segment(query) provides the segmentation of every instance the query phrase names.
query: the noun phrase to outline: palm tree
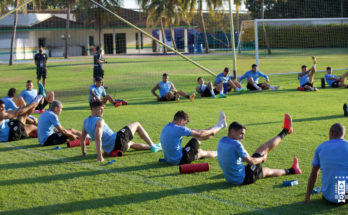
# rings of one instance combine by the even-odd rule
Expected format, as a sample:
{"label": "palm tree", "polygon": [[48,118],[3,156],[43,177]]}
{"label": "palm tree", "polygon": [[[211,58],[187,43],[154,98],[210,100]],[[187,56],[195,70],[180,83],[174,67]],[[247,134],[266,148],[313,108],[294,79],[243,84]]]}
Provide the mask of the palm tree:
{"label": "palm tree", "polygon": [[67,12],[66,10],[67,17],[66,21],[66,25],[65,42],[65,49],[64,58],[68,58],[69,54],[68,50],[69,46],[69,42],[70,28],[70,18],[71,8],[75,6],[78,1],[79,0],[66,0],[66,5],[65,5]]}
{"label": "palm tree", "polygon": [[205,41],[205,52],[208,53],[209,51],[209,45],[206,30],[203,13],[203,3],[206,3],[210,13],[213,14],[215,8],[218,7],[222,6],[223,2],[223,0],[182,0],[183,8],[184,11],[188,10],[190,14],[189,18],[192,18],[193,14],[193,13],[198,12],[201,18],[201,23]]}
{"label": "palm tree", "polygon": [[[269,41],[267,35],[265,25],[263,21],[262,24],[262,25],[264,37],[266,45],[268,52],[269,56],[271,53],[271,51]],[[264,0],[261,0],[261,19],[264,19]]]}
{"label": "palm tree", "polygon": [[242,3],[246,1],[244,0],[234,0],[234,3],[236,7],[236,28],[238,33],[240,29],[239,28],[239,10]]}

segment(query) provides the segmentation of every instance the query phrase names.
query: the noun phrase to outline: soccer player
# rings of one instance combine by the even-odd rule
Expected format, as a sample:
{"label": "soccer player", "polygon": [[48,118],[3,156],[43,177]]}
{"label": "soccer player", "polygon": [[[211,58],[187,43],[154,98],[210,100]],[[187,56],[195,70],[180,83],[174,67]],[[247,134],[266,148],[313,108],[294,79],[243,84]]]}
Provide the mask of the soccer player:
{"label": "soccer player", "polygon": [[5,104],[3,100],[0,100],[0,142],[14,141],[22,139],[28,136],[32,132],[37,130],[36,126],[32,124],[24,125],[30,113],[32,113],[38,104],[42,96],[38,96],[32,103],[24,107],[13,110],[5,111]]}
{"label": "soccer player", "polygon": [[102,63],[106,63],[108,62],[104,59],[102,59],[102,50],[98,45],[96,48],[96,53],[94,55],[94,59],[93,76],[93,77],[94,82],[97,77],[105,78],[104,77],[104,71],[102,67]]}
{"label": "soccer player", "polygon": [[[331,126],[329,133],[329,139],[331,140],[326,141],[319,145],[315,151],[312,163],[312,170],[308,180],[307,191],[305,197],[304,203],[308,203],[310,200],[311,193],[317,180],[318,176],[321,170],[321,190],[323,198],[331,203],[335,203],[346,202],[344,198],[345,196],[347,199],[348,173],[348,141],[344,140],[345,134],[345,128],[342,124],[336,123]],[[340,187],[345,185],[345,190]]]}
{"label": "soccer player", "polygon": [[[286,114],[283,129],[279,134],[260,146],[251,157],[240,142],[245,138],[246,127],[238,122],[232,122],[229,127],[228,136],[221,139],[220,140],[217,147],[218,161],[227,182],[234,185],[241,185],[252,184],[257,180],[262,178],[280,176],[292,174],[301,174],[297,158],[295,158],[290,169],[271,169],[266,167],[262,167],[262,163],[266,161],[269,151],[275,148],[282,141],[284,137],[292,132],[290,115]],[[248,164],[246,166],[242,165],[244,161]]]}
{"label": "soccer player", "polygon": [[64,129],[60,123],[58,117],[62,113],[63,106],[61,102],[57,100],[53,100],[51,104],[50,109],[41,114],[38,123],[38,140],[40,145],[45,146],[57,145],[66,143],[68,138],[70,140],[80,139],[81,135],[80,131],[73,129]]}
{"label": "soccer player", "polygon": [[333,88],[344,87],[344,88],[348,88],[348,85],[345,84],[345,80],[348,75],[348,72],[345,73],[340,77],[332,74],[332,71],[331,67],[328,67],[326,68],[327,74],[325,74],[325,79],[329,86]]}
{"label": "soccer player", "polygon": [[[222,129],[226,127],[226,119],[225,115],[221,110],[220,113],[218,123],[214,126],[210,128],[202,130],[191,129],[186,127],[187,123],[189,122],[189,118],[188,114],[181,110],[176,113],[172,122],[167,124],[163,129],[160,136],[162,148],[164,153],[164,157],[167,163],[175,165],[182,164],[188,164],[196,160],[203,158],[211,158],[216,157],[216,151],[205,151],[199,148],[202,141],[210,138],[218,133]],[[182,136],[190,136],[193,138],[182,148]]]}
{"label": "soccer player", "polygon": [[17,110],[19,106],[20,107],[24,107],[25,105],[25,101],[20,97],[16,97],[17,93],[15,88],[10,88],[8,92],[8,96],[7,96],[1,99],[4,101],[5,105],[5,110]]}
{"label": "soccer player", "polygon": [[298,78],[300,85],[300,87],[304,89],[305,90],[313,91],[317,91],[318,90],[315,86],[314,88],[314,77],[316,70],[316,66],[317,62],[315,57],[313,55],[312,57],[313,64],[311,68],[311,69],[307,71],[307,67],[306,65],[302,65],[301,69],[302,69],[301,73],[298,74]]}
{"label": "soccer player", "polygon": [[[103,85],[102,87],[103,79],[100,77],[96,77],[95,80],[95,84],[90,86],[89,93],[89,99],[88,97],[89,103],[90,103],[95,100],[101,101],[104,104],[106,104],[108,100],[111,103],[116,106],[116,101],[109,95],[107,95],[105,89]],[[100,97],[104,96],[103,97],[103,98]]]}
{"label": "soccer player", "polygon": [[[108,126],[105,122],[103,118],[104,109],[104,105],[100,100],[96,100],[91,103],[91,115],[85,119],[83,125],[82,130],[81,143],[81,147],[83,156],[86,156],[85,143],[84,144],[87,133],[96,143],[97,157],[97,161],[101,162],[105,160],[104,159],[102,153],[102,149],[109,154],[115,150],[120,150],[124,152],[131,148],[135,150],[150,150],[154,152],[162,150],[160,144],[154,144],[146,131],[139,122],[134,122],[126,126],[117,132],[113,132]],[[133,137],[138,132],[139,137],[143,139],[147,144],[136,143],[132,141]]]}
{"label": "soccer player", "polygon": [[[195,97],[195,93],[191,94],[190,96],[183,91],[181,90],[177,91],[177,90],[172,82],[168,81],[169,77],[167,73],[164,73],[162,76],[162,81],[157,84],[156,85],[152,90],[153,95],[155,95],[156,96],[158,101],[175,101],[175,99],[178,103],[180,100],[180,96],[190,99],[191,103],[193,101]],[[154,91],[159,90],[160,96]]]}
{"label": "soccer player", "polygon": [[43,86],[46,87],[47,69],[47,64],[48,56],[47,54],[42,51],[44,51],[43,47],[40,47],[39,49],[39,53],[38,53],[34,56],[35,64],[37,67],[37,83],[39,84],[42,76],[42,78]]}
{"label": "soccer player", "polygon": [[223,72],[217,75],[217,76],[214,82],[214,86],[218,89],[219,89],[219,96],[220,98],[224,98],[227,96],[223,94],[229,92],[232,90],[232,88],[236,90],[235,91],[240,93],[246,90],[235,80],[237,79],[233,79],[229,73],[230,73],[230,69],[227,67],[225,67]]}
{"label": "soccer player", "polygon": [[[33,89],[33,83],[31,80],[27,80],[26,85],[26,89],[21,91],[20,96],[23,98],[25,102],[24,103],[29,105],[38,94],[38,91],[35,89]],[[46,93],[44,89],[39,93],[43,95],[44,99],[43,103],[40,103],[36,109],[40,111],[41,113],[43,112],[46,105],[51,103],[54,99],[54,93],[53,91]],[[41,86],[43,88],[42,84],[40,82],[39,87]]]}
{"label": "soccer player", "polygon": [[[256,90],[260,91],[270,89],[274,90],[278,90],[280,86],[273,87],[273,86],[269,84],[269,77],[258,70],[256,64],[252,64],[251,68],[253,68],[240,77],[239,83],[241,83],[245,78],[247,81],[247,89],[252,90]],[[265,78],[266,82],[262,83],[258,83],[260,77],[261,77]]]}
{"label": "soccer player", "polygon": [[[198,84],[199,84],[196,88],[197,93],[198,93],[203,97],[209,97],[216,98],[216,94],[220,94],[218,93],[222,90],[219,88],[213,88],[213,86],[212,82],[205,83],[205,80],[201,77],[200,76],[197,80]],[[222,86],[220,85],[219,85],[220,87]]]}

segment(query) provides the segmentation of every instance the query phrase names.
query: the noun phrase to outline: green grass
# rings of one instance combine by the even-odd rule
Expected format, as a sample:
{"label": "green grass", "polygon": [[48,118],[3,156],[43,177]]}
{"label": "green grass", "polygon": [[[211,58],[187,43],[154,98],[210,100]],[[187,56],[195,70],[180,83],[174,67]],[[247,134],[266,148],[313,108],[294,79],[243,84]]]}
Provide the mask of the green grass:
{"label": "green grass", "polygon": [[[214,79],[176,56],[131,59],[117,58],[109,59],[109,64],[105,65],[106,84],[114,97],[129,100],[129,106],[115,108],[108,104],[105,110],[104,118],[108,125],[116,131],[132,121],[139,121],[148,132],[154,142],[159,142],[160,132],[164,125],[171,121],[175,112],[182,109],[190,115],[189,128],[201,129],[214,125],[217,121],[219,110],[223,110],[227,116],[228,122],[239,121],[247,126],[246,139],[242,142],[250,154],[261,144],[276,135],[281,130],[284,113],[290,113],[294,120],[294,133],[289,136],[274,150],[270,153],[264,166],[275,168],[288,168],[291,164],[293,156],[297,156],[303,171],[302,175],[263,179],[251,185],[237,187],[228,185],[225,181],[216,159],[199,160],[195,162],[210,162],[210,172],[180,175],[178,167],[157,162],[164,154],[160,152],[154,153],[143,151],[128,151],[123,158],[106,158],[105,163],[97,163],[94,142],[87,149],[87,157],[81,157],[80,148],[66,148],[64,145],[62,150],[52,150],[53,147],[39,147],[36,139],[27,139],[20,141],[0,144],[0,214],[173,214],[346,214],[348,206],[333,206],[321,200],[320,195],[312,195],[312,201],[307,205],[299,205],[304,197],[314,151],[319,144],[328,139],[328,129],[334,123],[339,122],[348,127],[347,119],[343,117],[342,105],[346,100],[347,89],[323,89],[318,92],[301,92],[294,89],[299,85],[295,74],[271,76],[271,83],[282,85],[279,91],[267,91],[259,93],[233,94],[225,99],[198,98],[192,103],[185,99],[180,102],[157,103],[149,90],[160,80],[160,74],[167,71],[178,89],[193,92],[196,85],[197,76],[203,76],[208,80]],[[76,61],[49,63],[47,89],[56,91],[56,99],[63,101],[64,109],[59,119],[65,128],[73,127],[80,129],[83,121],[90,113],[87,102],[88,92],[92,74],[91,63],[76,59]],[[32,63],[12,66],[0,65],[1,81],[1,96],[5,96],[9,87],[16,87],[19,91],[24,89],[26,79],[35,79],[35,71]],[[283,72],[296,72],[302,64],[310,65],[310,57],[287,55],[276,55],[275,60],[265,59],[265,65],[273,65],[275,69],[264,73],[279,73],[277,67],[280,63],[286,68]],[[230,56],[193,56],[203,65],[218,73],[226,66],[232,64]],[[336,69],[340,64],[344,69],[348,57],[346,52],[335,55],[322,52],[318,55],[319,69],[323,69],[334,60]],[[227,134],[226,129],[202,144],[201,148],[207,150],[216,150],[218,140]],[[242,56],[238,58],[239,71],[246,71],[253,62],[253,56]],[[282,181],[297,179],[300,185],[292,187],[281,187]],[[323,73],[317,73],[315,82],[319,85]],[[115,159],[115,164],[107,165],[106,162]],[[190,140],[184,137],[183,144]],[[321,185],[319,179],[316,186]],[[137,136],[135,141],[141,141]]]}

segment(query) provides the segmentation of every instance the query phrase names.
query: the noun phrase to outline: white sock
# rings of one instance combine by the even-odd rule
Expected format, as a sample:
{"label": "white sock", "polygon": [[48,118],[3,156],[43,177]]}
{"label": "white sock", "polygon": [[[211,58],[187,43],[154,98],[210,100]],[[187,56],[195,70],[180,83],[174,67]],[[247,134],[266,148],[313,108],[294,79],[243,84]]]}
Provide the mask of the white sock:
{"label": "white sock", "polygon": [[270,85],[269,84],[269,88],[271,88],[273,90],[277,89],[276,88]]}
{"label": "white sock", "polygon": [[243,90],[245,89],[241,86],[240,89]]}
{"label": "white sock", "polygon": [[314,91],[314,88],[311,88],[311,91]]}
{"label": "white sock", "polygon": [[211,95],[215,95],[214,90],[212,88],[211,91],[210,89]]}
{"label": "white sock", "polygon": [[213,153],[216,158],[218,155],[217,151],[211,151],[212,155]]}
{"label": "white sock", "polygon": [[220,91],[220,95],[223,95],[223,91],[224,90]]}
{"label": "white sock", "polygon": [[235,90],[238,91],[241,89],[237,87],[236,86]]}

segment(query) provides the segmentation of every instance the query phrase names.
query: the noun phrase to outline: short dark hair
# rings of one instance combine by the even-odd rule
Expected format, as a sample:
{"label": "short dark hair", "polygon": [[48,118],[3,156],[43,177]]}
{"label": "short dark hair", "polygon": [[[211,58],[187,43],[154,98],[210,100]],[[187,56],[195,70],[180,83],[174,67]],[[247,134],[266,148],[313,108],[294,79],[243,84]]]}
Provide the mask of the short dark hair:
{"label": "short dark hair", "polygon": [[95,101],[90,102],[90,107],[91,109],[96,108],[103,106],[103,103],[102,102],[98,100],[93,100]]}
{"label": "short dark hair", "polygon": [[229,131],[233,129],[233,130],[237,131],[241,129],[246,129],[246,126],[245,126],[240,123],[235,121],[236,122],[232,122],[229,126]]}
{"label": "short dark hair", "polygon": [[251,68],[252,66],[252,68],[257,67],[257,64],[252,64]]}
{"label": "short dark hair", "polygon": [[343,136],[345,133],[345,128],[342,124],[338,123],[336,123],[332,125],[330,129],[330,132],[332,132],[333,136],[334,137],[338,138]]}
{"label": "short dark hair", "polygon": [[98,46],[96,46],[96,51],[99,51],[100,49],[100,47]]}
{"label": "short dark hair", "polygon": [[100,77],[96,77],[95,80],[95,82],[101,82],[102,80],[102,78]]}
{"label": "short dark hair", "polygon": [[182,110],[178,111],[174,116],[174,119],[175,121],[183,119],[184,120],[189,120],[189,117],[187,113],[186,113]]}
{"label": "short dark hair", "polygon": [[331,67],[329,66],[325,69],[327,70],[331,70]]}
{"label": "short dark hair", "polygon": [[301,69],[307,68],[307,66],[306,65],[302,65]]}
{"label": "short dark hair", "polygon": [[1,98],[0,101],[0,105],[5,104],[3,100]]}
{"label": "short dark hair", "polygon": [[224,72],[229,72],[229,68],[227,67],[225,67],[224,70]]}
{"label": "short dark hair", "polygon": [[14,97],[16,94],[16,89],[14,88],[10,88],[8,92],[8,96],[10,97]]}
{"label": "short dark hair", "polygon": [[32,80],[26,80],[28,81],[25,83],[29,84],[27,83],[32,83]]}
{"label": "short dark hair", "polygon": [[197,82],[201,79],[202,79],[202,77],[198,77]]}
{"label": "short dark hair", "polygon": [[168,76],[168,74],[167,73],[163,73],[162,77]]}

